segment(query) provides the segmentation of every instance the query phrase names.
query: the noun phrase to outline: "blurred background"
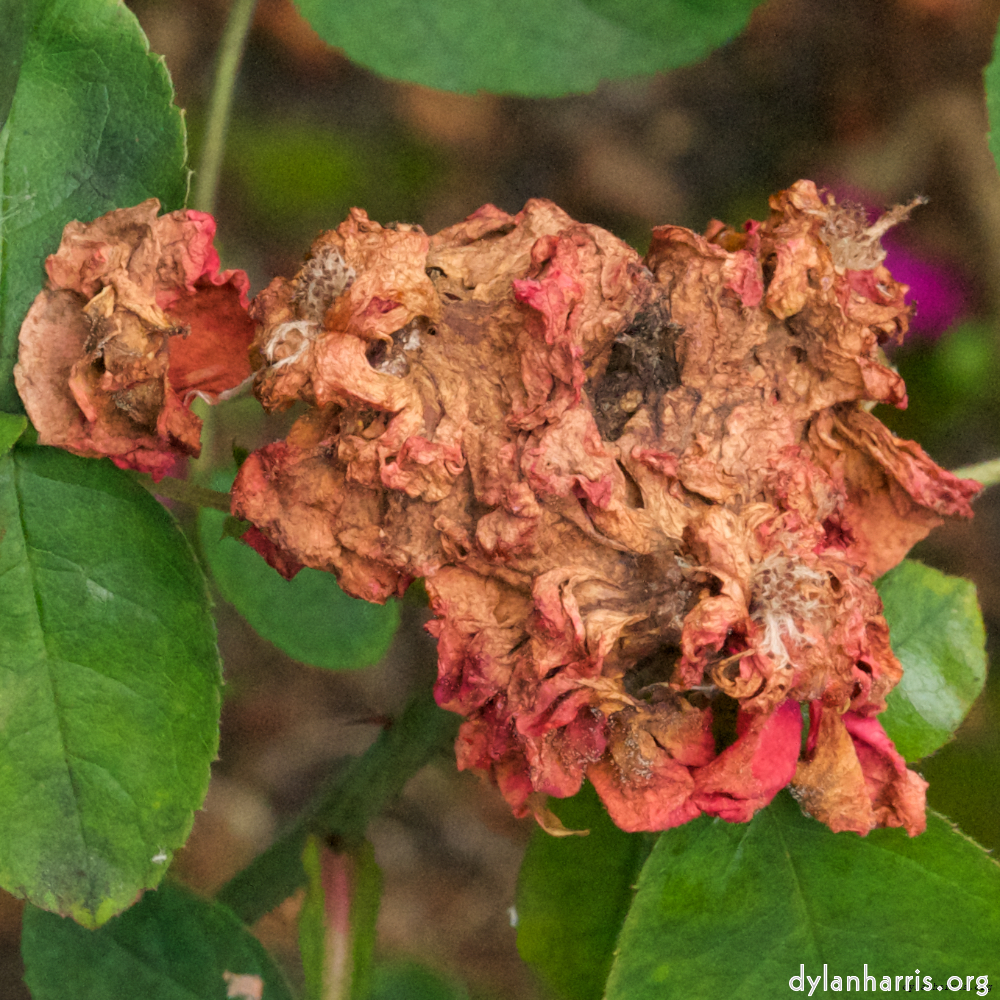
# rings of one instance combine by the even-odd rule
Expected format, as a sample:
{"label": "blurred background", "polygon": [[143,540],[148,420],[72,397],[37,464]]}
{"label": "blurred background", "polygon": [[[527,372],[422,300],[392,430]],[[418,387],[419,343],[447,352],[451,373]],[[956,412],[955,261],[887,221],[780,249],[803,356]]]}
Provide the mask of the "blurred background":
{"label": "blurred background", "polygon": [[[894,277],[909,283],[917,310],[909,343],[893,356],[909,387],[909,410],[877,413],[899,434],[916,439],[947,469],[1000,456],[1000,180],[988,152],[981,72],[990,55],[1000,0],[773,0],[756,11],[745,33],[698,65],[665,76],[605,85],[593,94],[543,100],[449,94],[385,80],[353,65],[317,37],[288,0],[259,0],[237,88],[216,213],[224,266],[244,268],[256,293],[275,275],[292,276],[316,234],[340,224],[351,205],[363,206],[374,220],[415,222],[434,233],[490,201],[513,214],[531,197],[551,198],[577,219],[605,227],[643,251],[653,225],[673,222],[701,231],[713,216],[732,224],[767,217],[767,196],[806,176],[873,213],[922,193],[930,201],[885,240]],[[435,650],[421,628],[427,613],[416,603],[402,602],[403,625],[386,660],[366,671],[336,674],[295,663],[260,637],[220,598],[218,616],[226,677],[221,749],[207,803],[172,870],[197,890],[210,894],[262,849],[338,762],[367,748],[378,732],[377,718],[398,712],[413,688],[434,678]],[[369,831],[386,879],[377,949],[386,961],[420,960],[443,978],[427,985],[426,997],[462,996],[442,984],[454,979],[474,998],[541,1000],[549,995],[517,956],[511,918],[518,866],[533,824],[512,819],[499,794],[444,758],[411,781],[401,799]],[[917,766],[930,782],[929,802],[986,847],[1000,848],[1000,677],[997,672],[953,743]],[[164,55],[189,125],[192,165],[196,167],[218,44],[229,12],[230,0],[129,0],[155,51]],[[993,650],[1000,632],[1000,488],[977,500],[975,520],[941,528],[912,555],[976,582]],[[259,407],[237,401],[220,408],[214,439],[223,456],[235,442],[249,449],[283,434],[287,424],[261,420]],[[0,997],[25,997],[17,948],[20,905],[5,895],[0,907]],[[254,928],[298,981],[294,917],[301,900],[294,897]]]}

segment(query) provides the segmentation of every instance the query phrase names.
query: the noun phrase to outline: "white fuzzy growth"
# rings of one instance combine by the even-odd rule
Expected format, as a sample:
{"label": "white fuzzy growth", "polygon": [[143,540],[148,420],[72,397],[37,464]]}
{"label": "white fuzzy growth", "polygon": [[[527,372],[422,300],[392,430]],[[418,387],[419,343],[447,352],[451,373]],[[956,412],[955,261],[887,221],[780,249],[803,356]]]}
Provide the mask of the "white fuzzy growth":
{"label": "white fuzzy growth", "polygon": [[791,658],[784,638],[794,638],[800,641],[805,639],[804,633],[789,614],[777,614],[765,611],[754,616],[754,620],[763,627],[764,632],[763,639],[758,648],[770,658],[779,669],[789,665]]}
{"label": "white fuzzy growth", "polygon": [[[270,337],[264,347],[263,352],[265,357],[274,369],[296,362],[319,334],[321,329],[317,322],[305,320],[297,320],[280,324],[273,329]],[[275,356],[279,348],[284,347],[288,342],[291,335],[296,335],[297,343],[292,348],[292,353],[275,362]]]}
{"label": "white fuzzy growth", "polygon": [[835,266],[846,269],[856,269],[871,270],[878,266],[887,255],[880,242],[881,238],[889,229],[905,220],[913,209],[928,202],[926,197],[918,196],[905,206],[898,205],[887,211],[872,225],[867,225],[864,207],[848,203],[837,205],[830,203],[825,212],[826,217],[820,232],[820,238],[830,250]]}
{"label": "white fuzzy growth", "polygon": [[376,371],[398,377],[405,376],[410,368],[404,353],[421,348],[420,329],[418,323],[414,321],[397,334],[393,335],[394,339],[399,336],[398,348],[402,350],[398,354],[395,349],[387,359],[375,367]]}
{"label": "white fuzzy growth", "polygon": [[[296,363],[311,344],[322,332],[325,313],[335,299],[353,284],[356,273],[354,269],[347,266],[340,253],[334,248],[328,248],[306,262],[294,280],[295,289],[291,301],[300,319],[278,324],[272,331],[262,351],[272,370]],[[275,361],[278,350],[287,346],[291,353]]]}
{"label": "white fuzzy growth", "polygon": [[347,266],[339,251],[329,246],[319,254],[306,262],[295,279],[295,289],[293,300],[299,314],[303,319],[319,324],[333,301],[349,288],[356,276],[355,270]]}
{"label": "white fuzzy growth", "polygon": [[402,347],[404,351],[410,351],[418,349],[421,345],[420,334],[419,328],[414,324],[407,331],[402,340]]}
{"label": "white fuzzy growth", "polygon": [[753,596],[756,609],[752,619],[763,628],[763,637],[759,649],[768,655],[779,668],[789,666],[790,658],[786,640],[804,642],[809,641],[801,624],[815,615],[825,603],[823,597],[830,594],[829,576],[779,552],[768,556],[758,567],[753,584]]}

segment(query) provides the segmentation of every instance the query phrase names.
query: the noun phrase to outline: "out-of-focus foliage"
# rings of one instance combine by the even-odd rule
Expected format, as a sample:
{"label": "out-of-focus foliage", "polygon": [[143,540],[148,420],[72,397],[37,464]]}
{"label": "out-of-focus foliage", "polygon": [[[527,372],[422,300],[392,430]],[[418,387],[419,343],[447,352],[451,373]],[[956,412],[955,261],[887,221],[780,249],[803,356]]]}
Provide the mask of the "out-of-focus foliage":
{"label": "out-of-focus foliage", "polygon": [[[417,6],[405,0],[295,0],[301,12],[326,41],[344,50],[351,59],[387,76],[446,90],[473,92],[478,90],[542,97],[590,91],[605,79],[624,79],[672,69],[697,60],[738,33],[760,0],[550,0],[542,5],[530,0],[511,0],[499,5],[491,0],[427,0]],[[372,23],[392,24],[392,31],[373,32]]]}
{"label": "out-of-focus foliage", "polygon": [[897,353],[893,361],[906,381],[909,404],[905,411],[881,406],[876,412],[880,419],[899,435],[917,440],[935,456],[956,466],[992,457],[1000,450],[1000,354],[995,323],[986,321],[970,321],[959,324],[939,339],[913,342]]}
{"label": "out-of-focus foliage", "polygon": [[974,586],[970,581],[941,573],[914,560],[905,560],[876,582],[889,626],[892,648],[904,668],[903,678],[887,697],[888,708],[880,719],[886,731],[904,757],[910,762],[928,755],[950,739],[981,692],[986,677],[985,633]]}
{"label": "out-of-focus foliage", "polygon": [[301,662],[331,669],[356,669],[370,666],[380,660],[388,648],[399,622],[399,612],[394,600],[381,606],[351,598],[340,589],[334,575],[307,568],[303,569],[291,580],[286,580],[268,566],[256,552],[236,538],[224,536],[226,515],[220,511],[203,508],[199,514],[201,547],[222,596],[233,605],[259,634]]}
{"label": "out-of-focus foliage", "polygon": [[419,199],[440,168],[439,158],[426,146],[406,137],[376,139],[372,145],[359,140],[359,135],[331,129],[320,122],[300,119],[260,121],[240,116],[230,127],[227,154],[233,180],[252,215],[242,221],[245,226],[306,245],[313,239],[318,218],[325,218],[324,226],[331,227],[339,223],[353,204],[367,207],[373,218],[411,220],[418,211]]}
{"label": "out-of-focus foliage", "polygon": [[989,138],[989,146],[995,160],[1000,167],[1000,34],[994,39],[993,57],[984,72],[984,80],[986,95],[986,100],[990,126]]}

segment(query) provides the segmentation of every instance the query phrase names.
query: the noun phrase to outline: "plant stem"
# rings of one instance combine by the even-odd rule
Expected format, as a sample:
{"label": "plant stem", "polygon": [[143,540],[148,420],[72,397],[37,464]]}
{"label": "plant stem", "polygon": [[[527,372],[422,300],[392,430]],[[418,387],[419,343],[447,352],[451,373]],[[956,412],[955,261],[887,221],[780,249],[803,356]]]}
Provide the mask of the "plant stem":
{"label": "plant stem", "polygon": [[994,459],[953,470],[953,474],[959,478],[976,480],[986,487],[1000,483],[1000,459]]}
{"label": "plant stem", "polygon": [[325,851],[321,853],[322,885],[324,895],[325,955],[323,985],[325,989],[324,1000],[351,1000],[353,966],[351,913],[354,866],[352,857],[344,852]]}
{"label": "plant stem", "polygon": [[231,494],[217,491],[200,486],[187,480],[165,477],[155,483],[149,473],[132,473],[132,478],[141,486],[154,495],[198,507],[208,507],[230,513],[231,507]]}
{"label": "plant stem", "polygon": [[257,0],[234,0],[220,47],[200,163],[197,171],[193,208],[213,214],[234,88],[248,33],[252,22]]}
{"label": "plant stem", "polygon": [[223,887],[215,898],[228,907],[247,924],[253,923],[306,883],[302,855],[309,833],[314,832],[326,838],[335,837],[348,845],[362,841],[369,821],[400,793],[411,777],[439,754],[447,752],[453,745],[460,721],[458,717],[437,707],[429,688],[415,695],[398,718],[381,733],[373,745],[338,774],[289,830]]}

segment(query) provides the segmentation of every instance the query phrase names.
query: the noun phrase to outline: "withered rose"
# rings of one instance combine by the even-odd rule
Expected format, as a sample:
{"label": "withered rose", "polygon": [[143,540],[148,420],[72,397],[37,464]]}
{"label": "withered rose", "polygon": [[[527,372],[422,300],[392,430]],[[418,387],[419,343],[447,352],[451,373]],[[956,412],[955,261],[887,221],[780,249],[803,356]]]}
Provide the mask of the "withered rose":
{"label": "withered rose", "polygon": [[[878,235],[900,212],[872,228],[803,181],[773,198],[771,218],[736,232],[714,223],[705,237],[672,225],[657,228],[645,259],[605,231],[575,222],[550,202],[532,201],[515,217],[490,206],[430,238],[416,226],[381,227],[359,210],[313,245],[311,259],[293,280],[276,279],[250,307],[258,324],[256,393],[267,408],[310,404],[287,438],[249,456],[234,486],[233,512],[252,521],[282,560],[335,572],[348,593],[379,602],[425,577],[439,645],[438,703],[466,717],[457,742],[458,766],[488,772],[519,816],[530,812],[552,828],[544,797],[572,795],[589,777],[618,825],[627,830],[663,830],[705,813],[744,822],[789,782],[801,805],[836,831],[902,825],[913,835],[924,828],[924,783],[900,758],[876,718],[901,674],[873,582],[946,515],[968,516],[977,484],[944,473],[916,446],[891,435],[864,405],[875,400],[905,406],[904,383],[881,359],[879,344],[899,342],[907,328],[906,290],[882,266]],[[802,751],[802,705],[808,704],[811,728]]]}
{"label": "withered rose", "polygon": [[188,408],[195,394],[212,400],[251,376],[247,350],[254,334],[247,310],[248,279],[243,271],[219,272],[220,261],[213,247],[215,224],[210,215],[192,210],[175,211],[158,217],[159,201],[151,199],[133,208],[116,210],[90,223],[72,222],[65,228],[58,252],[47,259],[48,287],[36,298],[22,326],[15,382],[41,443],[59,446],[87,457],[109,456],[117,465],[149,472],[157,479],[170,470],[179,456],[199,454],[201,421]]}

